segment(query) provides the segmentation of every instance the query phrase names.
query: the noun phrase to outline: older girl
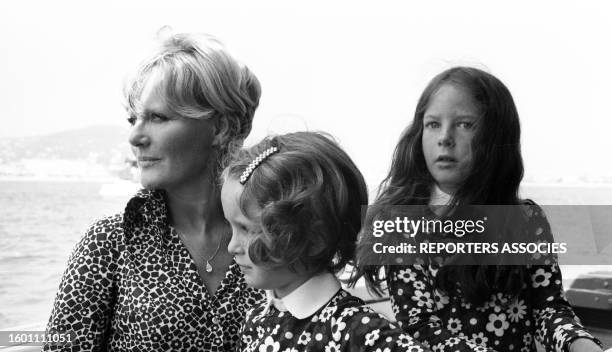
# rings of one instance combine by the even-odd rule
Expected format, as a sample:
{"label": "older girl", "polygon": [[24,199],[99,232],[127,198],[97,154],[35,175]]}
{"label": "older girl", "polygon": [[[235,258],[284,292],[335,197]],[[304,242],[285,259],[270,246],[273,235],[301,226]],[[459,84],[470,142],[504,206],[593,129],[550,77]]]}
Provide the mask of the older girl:
{"label": "older girl", "polygon": [[[396,148],[389,174],[382,184],[372,211],[398,205],[446,206],[446,213],[462,205],[518,205],[531,203],[524,216],[531,241],[551,239],[550,227],[541,209],[534,204],[520,199],[517,192],[524,172],[520,148],[520,128],[518,114],[511,95],[505,85],[491,74],[470,67],[455,67],[439,74],[427,86],[418,102],[413,123],[404,131]],[[437,351],[497,350],[502,351],[534,351],[537,341],[548,351],[600,351],[597,341],[579,324],[571,307],[564,296],[560,268],[556,263],[546,266],[509,266],[497,265],[437,266],[433,264],[386,267],[386,279],[396,317],[404,329]],[[361,268],[370,285],[380,290],[381,266]],[[366,253],[367,245],[365,240],[360,246],[360,253]],[[368,218],[377,216],[372,212]]]}

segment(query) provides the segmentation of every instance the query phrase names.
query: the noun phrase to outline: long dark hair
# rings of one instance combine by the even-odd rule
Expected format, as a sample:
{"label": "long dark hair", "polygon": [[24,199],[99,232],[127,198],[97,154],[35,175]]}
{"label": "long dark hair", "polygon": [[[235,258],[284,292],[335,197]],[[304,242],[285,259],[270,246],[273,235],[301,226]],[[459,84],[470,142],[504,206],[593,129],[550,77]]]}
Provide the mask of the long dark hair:
{"label": "long dark hair", "polygon": [[[524,170],[520,148],[520,126],[518,113],[510,92],[501,81],[489,73],[470,67],[454,67],[439,74],[430,81],[418,101],[413,121],[403,132],[395,149],[389,173],[380,185],[375,203],[370,207],[365,223],[371,222],[379,210],[387,206],[428,204],[432,187],[435,181],[427,169],[422,146],[423,118],[432,96],[445,84],[452,84],[466,90],[478,105],[482,117],[472,144],[473,162],[475,166],[452,198],[451,205],[515,205],[521,203],[518,193]],[[492,292],[499,290],[516,295],[522,286],[525,273],[520,267],[498,266],[449,266],[441,267],[436,277],[435,286],[448,293],[458,281],[467,298],[474,303],[479,303],[488,298]],[[363,266],[358,268],[354,281],[363,275],[369,288],[380,295],[384,274],[381,266]],[[369,250],[369,243],[359,242],[357,253],[357,260]]]}

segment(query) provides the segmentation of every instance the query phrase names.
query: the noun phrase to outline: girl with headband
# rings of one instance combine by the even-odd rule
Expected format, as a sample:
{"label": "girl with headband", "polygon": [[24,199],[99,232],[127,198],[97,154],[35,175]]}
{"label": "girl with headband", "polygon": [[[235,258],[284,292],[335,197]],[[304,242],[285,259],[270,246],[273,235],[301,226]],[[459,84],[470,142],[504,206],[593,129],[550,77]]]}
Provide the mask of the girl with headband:
{"label": "girl with headband", "polygon": [[362,206],[367,204],[367,190],[363,177],[347,154],[334,142],[327,137],[318,133],[300,132],[267,138],[251,148],[241,151],[224,172],[221,196],[224,212],[232,228],[232,238],[227,248],[240,267],[249,286],[267,290],[267,300],[253,307],[247,314],[240,343],[240,351],[422,351],[426,349],[383,317],[364,306],[364,302],[344,291],[335,275],[352,259],[358,232],[361,228]]}

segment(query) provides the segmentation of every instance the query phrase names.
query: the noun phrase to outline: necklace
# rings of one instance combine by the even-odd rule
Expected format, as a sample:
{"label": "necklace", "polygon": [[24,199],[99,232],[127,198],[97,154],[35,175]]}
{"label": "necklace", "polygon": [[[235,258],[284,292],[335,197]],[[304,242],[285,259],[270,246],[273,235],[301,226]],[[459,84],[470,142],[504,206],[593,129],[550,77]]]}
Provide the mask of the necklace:
{"label": "necklace", "polygon": [[211,273],[213,270],[213,268],[211,264],[210,263],[216,256],[219,251],[219,250],[223,241],[224,243],[223,238],[219,241],[219,243],[216,249],[210,258],[207,259],[203,257],[206,261],[206,265],[205,270],[206,272]]}
{"label": "necklace", "polygon": [[[226,236],[223,236],[219,241],[219,242],[216,249],[213,253],[208,259],[204,256],[199,256],[206,261],[205,270],[208,274],[209,273],[213,272],[213,267],[211,263],[211,261],[215,258],[219,251],[222,243],[223,243]],[[187,242],[185,235],[181,232],[177,231],[181,240],[182,240],[185,245]]]}

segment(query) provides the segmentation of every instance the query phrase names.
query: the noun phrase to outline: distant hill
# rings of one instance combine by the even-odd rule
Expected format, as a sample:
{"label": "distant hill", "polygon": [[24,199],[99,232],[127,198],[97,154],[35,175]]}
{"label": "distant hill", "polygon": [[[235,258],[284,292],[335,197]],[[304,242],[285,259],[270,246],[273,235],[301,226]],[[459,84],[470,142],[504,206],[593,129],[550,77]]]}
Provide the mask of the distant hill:
{"label": "distant hill", "polygon": [[129,155],[129,146],[127,142],[128,134],[128,129],[119,126],[103,125],[64,131],[47,135],[12,138],[0,138],[0,164],[13,163],[25,159],[40,159],[87,160],[98,164],[107,165],[123,161],[124,157]]}

